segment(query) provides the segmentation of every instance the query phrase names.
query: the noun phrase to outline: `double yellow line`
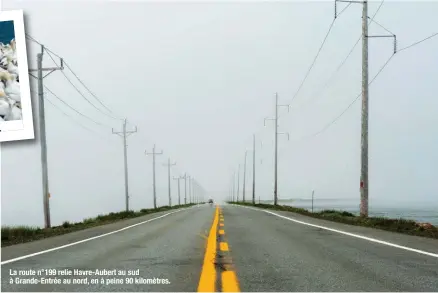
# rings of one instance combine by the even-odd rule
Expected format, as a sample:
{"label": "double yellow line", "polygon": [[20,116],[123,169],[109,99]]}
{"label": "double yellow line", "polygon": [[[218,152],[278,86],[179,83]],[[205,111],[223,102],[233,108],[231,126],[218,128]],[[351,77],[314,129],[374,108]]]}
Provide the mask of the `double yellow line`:
{"label": "double yellow line", "polygon": [[[224,260],[223,256],[229,253],[228,243],[224,241],[225,230],[224,229],[224,217],[218,205],[215,211],[215,216],[213,222],[207,241],[207,245],[200,280],[198,287],[198,292],[216,292],[216,284],[218,276],[216,266],[217,264],[222,265],[220,274],[221,284],[221,292],[240,292],[240,290],[236,274],[232,268],[230,263],[221,264],[218,259],[218,251]],[[228,255],[228,260],[232,259]]]}

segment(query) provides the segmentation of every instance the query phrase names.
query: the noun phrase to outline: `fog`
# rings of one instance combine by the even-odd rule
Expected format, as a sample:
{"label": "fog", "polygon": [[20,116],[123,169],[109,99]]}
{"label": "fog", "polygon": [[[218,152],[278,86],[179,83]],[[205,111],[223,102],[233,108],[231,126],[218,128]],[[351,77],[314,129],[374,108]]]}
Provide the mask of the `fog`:
{"label": "fog", "polygon": [[[321,134],[314,136],[341,113],[361,91],[361,41],[322,94],[316,96],[361,35],[361,5],[352,4],[338,17],[312,70],[299,92],[295,95],[320,46],[333,19],[333,2],[221,3],[181,3],[66,1],[3,1],[3,10],[24,9],[27,33],[64,59],[74,72],[117,117],[127,117],[129,130],[139,127],[128,139],[130,207],[136,210],[153,206],[152,177],[152,158],[144,154],[145,150],[151,153],[154,143],[164,154],[157,156],[157,193],[159,205],[167,205],[167,169],[163,164],[170,158],[178,164],[172,168],[172,177],[189,173],[206,191],[204,197],[222,201],[229,196],[232,177],[240,165],[242,183],[245,150],[249,150],[247,159],[246,196],[252,195],[252,139],[256,135],[256,197],[263,200],[273,198],[274,154],[274,124],[263,120],[274,116],[276,91],[281,104],[291,104],[290,112],[285,108],[280,108],[279,131],[290,133],[290,140],[284,135],[279,135],[278,184],[280,198],[309,198],[313,189],[317,198],[356,198],[359,204],[361,102],[360,98],[344,115]],[[437,110],[438,38],[432,38],[394,56],[369,89],[369,180],[370,204],[437,206],[438,120]],[[66,113],[68,117],[46,101],[46,119],[52,224],[56,225],[66,221],[77,221],[103,213],[123,210],[125,205],[122,139],[111,131],[121,131],[122,122],[96,111],[71,85],[59,70],[44,79],[45,86],[81,113],[104,125],[100,126],[74,112],[48,92],[44,95]],[[42,186],[39,135],[36,130],[37,140],[2,143],[1,167],[2,225],[43,225]],[[438,2],[403,2],[385,1],[374,19],[396,35],[399,50],[437,32]],[[393,40],[389,38],[369,38],[369,72],[370,80],[393,53]],[[64,73],[97,108],[104,109],[66,67]],[[39,47],[35,42],[28,41],[29,68],[34,68]],[[369,28],[369,35],[389,34],[374,22]],[[369,2],[369,16],[373,15],[381,2]],[[44,67],[55,66],[49,55],[44,54]],[[173,204],[177,197],[177,183],[172,180]],[[32,90],[36,91],[35,79],[31,78]],[[37,113],[36,96],[31,96]],[[338,3],[338,12],[347,5]]]}

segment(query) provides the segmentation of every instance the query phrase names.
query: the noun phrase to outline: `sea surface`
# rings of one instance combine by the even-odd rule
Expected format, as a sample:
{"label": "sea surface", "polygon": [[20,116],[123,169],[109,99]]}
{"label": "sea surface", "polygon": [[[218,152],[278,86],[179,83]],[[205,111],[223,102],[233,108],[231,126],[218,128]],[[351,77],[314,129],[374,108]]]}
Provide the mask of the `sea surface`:
{"label": "sea surface", "polygon": [[[373,217],[383,217],[396,219],[401,218],[418,222],[426,222],[434,225],[438,225],[438,203],[435,205],[423,205],[409,206],[395,205],[391,206],[379,204],[372,204],[370,201],[369,206],[369,215]],[[323,210],[336,210],[347,211],[357,215],[359,215],[359,204],[357,200],[343,199],[315,199],[313,203],[313,209],[315,212]],[[310,212],[312,209],[312,199],[307,199],[283,200],[279,199],[279,204],[308,209]],[[261,201],[265,203],[273,203],[273,201]]]}
{"label": "sea surface", "polygon": [[9,44],[11,40],[15,38],[14,26],[14,22],[12,21],[0,21],[0,43],[7,44]]}

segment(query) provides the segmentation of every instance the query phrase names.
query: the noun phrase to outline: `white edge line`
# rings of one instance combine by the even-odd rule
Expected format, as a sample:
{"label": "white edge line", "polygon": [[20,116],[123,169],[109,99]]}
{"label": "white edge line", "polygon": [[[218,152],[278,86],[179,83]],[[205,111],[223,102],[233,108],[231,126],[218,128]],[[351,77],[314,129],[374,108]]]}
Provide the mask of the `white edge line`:
{"label": "white edge line", "polygon": [[260,209],[232,204],[235,206],[246,208],[263,212],[274,215],[281,218],[301,224],[310,226],[323,229],[342,234],[358,238],[385,245],[418,253],[438,258],[438,254],[433,253],[420,250],[392,243],[360,235],[339,230],[318,225],[312,224],[294,219],[284,216],[262,209]]}
{"label": "white edge line", "polygon": [[[186,208],[171,212],[158,217],[153,218],[142,222],[138,223],[110,232],[89,238],[85,239],[75,242],[60,246],[56,247],[46,250],[26,255],[11,259],[1,262],[0,265],[2,265],[14,262],[42,254],[61,249],[82,243],[86,242],[116,233],[143,224],[162,218],[174,213],[189,209],[192,207]],[[45,238],[48,239],[50,238]]]}

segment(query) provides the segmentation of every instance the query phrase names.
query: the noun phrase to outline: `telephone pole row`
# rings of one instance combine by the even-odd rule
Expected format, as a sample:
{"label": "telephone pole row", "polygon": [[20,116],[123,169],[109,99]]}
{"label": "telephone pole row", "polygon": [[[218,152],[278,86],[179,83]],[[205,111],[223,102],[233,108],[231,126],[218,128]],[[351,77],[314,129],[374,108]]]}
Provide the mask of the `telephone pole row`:
{"label": "telephone pole row", "polygon": [[[47,158],[47,146],[45,118],[44,91],[43,92],[44,84],[43,79],[55,71],[64,70],[64,63],[63,58],[60,58],[60,66],[43,68],[43,60],[44,52],[48,50],[41,43],[41,52],[37,54],[37,69],[29,69],[29,75],[37,79],[38,83],[38,111],[39,135],[41,150],[42,183],[42,184],[44,219],[44,224],[45,228],[51,228],[50,205],[50,197],[49,182]],[[124,150],[124,160],[125,182],[125,207],[127,212],[129,209],[129,189],[128,178],[127,155],[127,150],[126,137],[137,131],[137,126],[135,131],[126,131],[126,119],[124,119],[123,128],[123,132],[116,132],[112,129],[113,134],[118,134],[123,138]],[[32,72],[37,72],[37,76],[33,76]],[[47,74],[43,75],[43,72],[48,72]]]}
{"label": "telephone pole row", "polygon": [[[252,169],[252,203],[255,204],[255,176],[256,168],[255,170],[256,156],[256,138],[254,133],[253,135],[253,149],[251,150],[246,150],[245,153],[244,167],[243,180],[243,202],[247,201],[246,200],[245,198],[246,190],[246,175],[247,157],[247,153],[252,151],[253,152],[252,165],[253,165]],[[235,188],[234,184],[235,180],[235,175],[234,173],[230,192],[230,196],[232,200],[233,202],[235,198]]]}

